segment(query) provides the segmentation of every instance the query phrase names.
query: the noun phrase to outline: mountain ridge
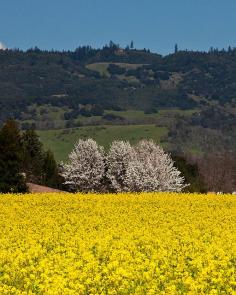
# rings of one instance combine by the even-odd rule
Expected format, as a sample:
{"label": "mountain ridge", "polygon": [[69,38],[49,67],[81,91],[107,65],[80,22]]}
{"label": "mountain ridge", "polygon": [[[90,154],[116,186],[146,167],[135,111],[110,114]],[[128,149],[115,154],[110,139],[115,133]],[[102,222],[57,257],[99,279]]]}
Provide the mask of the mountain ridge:
{"label": "mountain ridge", "polygon": [[[105,125],[154,124],[168,128],[168,135],[166,139],[171,150],[175,149],[184,152],[183,146],[196,141],[201,146],[200,150],[209,151],[209,147],[204,147],[197,133],[206,133],[212,144],[217,133],[220,139],[223,150],[234,150],[234,144],[236,120],[236,48],[225,50],[212,49],[208,52],[186,51],[180,51],[166,56],[162,56],[145,49],[141,50],[127,48],[123,49],[111,41],[110,44],[100,49],[94,49],[89,46],[82,46],[73,51],[43,51],[37,48],[25,51],[15,50],[0,50],[0,124],[10,117],[19,121],[24,129],[33,128],[44,130],[96,125]],[[173,146],[179,141],[177,149]],[[172,113],[164,116],[163,112]],[[135,116],[131,116],[132,111]]]}

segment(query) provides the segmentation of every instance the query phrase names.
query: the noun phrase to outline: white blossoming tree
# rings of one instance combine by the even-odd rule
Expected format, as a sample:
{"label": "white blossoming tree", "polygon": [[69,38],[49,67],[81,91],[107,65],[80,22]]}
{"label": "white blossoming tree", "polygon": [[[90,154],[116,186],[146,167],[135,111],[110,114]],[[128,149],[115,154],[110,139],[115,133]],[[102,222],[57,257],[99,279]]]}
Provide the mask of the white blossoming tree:
{"label": "white blossoming tree", "polygon": [[110,187],[112,191],[118,192],[127,191],[126,184],[127,170],[130,163],[134,158],[135,157],[135,153],[129,142],[125,141],[113,141],[113,143],[112,143],[106,159],[107,169],[106,176],[110,183]]}
{"label": "white blossoming tree", "polygon": [[100,191],[102,184],[102,180],[104,176],[105,167],[104,158],[104,149],[97,144],[93,139],[88,139],[86,140],[79,140],[75,145],[73,151],[69,154],[69,158],[66,164],[62,163],[62,171],[61,175],[65,178],[65,184],[67,184],[71,190],[88,192],[89,191]]}
{"label": "white blossoming tree", "polygon": [[134,149],[135,153],[135,160],[130,162],[126,171],[126,187],[131,191],[175,191],[179,192],[187,185],[184,182],[184,178],[180,176],[180,172],[178,170],[174,165],[174,163],[169,154],[165,153],[163,149],[156,144],[151,140],[142,140],[136,145]]}
{"label": "white blossoming tree", "polygon": [[103,148],[98,145],[93,139],[87,140],[79,140],[70,155],[67,163],[62,165],[62,175],[65,179],[65,183],[69,186],[71,190],[88,192],[89,191],[110,191],[117,192],[128,191],[132,192],[153,191],[181,191],[185,186],[184,181],[169,154],[165,153],[163,149],[156,144],[151,140],[142,140],[136,146],[132,147],[128,141],[114,141],[111,146],[109,151],[106,156]]}
{"label": "white blossoming tree", "polygon": [[150,164],[149,163],[141,162],[137,157],[136,159],[130,162],[127,169],[126,173],[126,177],[125,182],[127,192],[128,191],[142,192],[143,191],[157,191],[159,187],[159,182],[157,178],[156,177],[156,171],[152,169]]}

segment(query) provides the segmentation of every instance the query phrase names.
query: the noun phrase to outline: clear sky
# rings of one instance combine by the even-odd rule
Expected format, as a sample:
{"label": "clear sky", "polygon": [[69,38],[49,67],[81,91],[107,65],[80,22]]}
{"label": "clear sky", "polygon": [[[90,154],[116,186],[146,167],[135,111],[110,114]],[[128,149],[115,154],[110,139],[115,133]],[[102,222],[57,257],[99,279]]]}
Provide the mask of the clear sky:
{"label": "clear sky", "polygon": [[221,48],[231,46],[236,46],[236,0],[108,0],[0,0],[0,41],[10,48],[16,48],[25,49],[36,46],[42,49],[68,49],[73,50],[80,45],[91,45],[98,48],[111,40],[123,46],[128,45],[132,39],[136,48],[147,48],[162,54],[172,53],[176,42],[180,49],[209,50],[210,46]]}

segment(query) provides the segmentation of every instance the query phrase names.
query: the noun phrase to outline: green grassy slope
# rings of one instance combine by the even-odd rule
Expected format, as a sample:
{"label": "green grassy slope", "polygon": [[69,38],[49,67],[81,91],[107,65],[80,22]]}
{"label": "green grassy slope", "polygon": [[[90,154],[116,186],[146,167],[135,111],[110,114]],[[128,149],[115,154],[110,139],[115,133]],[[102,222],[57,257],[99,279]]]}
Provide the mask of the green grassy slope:
{"label": "green grassy slope", "polygon": [[137,119],[141,120],[150,119],[159,119],[163,118],[167,116],[171,118],[176,115],[180,115],[185,116],[185,117],[190,116],[194,113],[197,112],[197,109],[182,110],[175,108],[171,109],[162,109],[155,113],[147,114],[143,111],[137,110],[117,111],[109,110],[105,110],[105,114],[112,114],[123,117],[123,118],[128,119]]}
{"label": "green grassy slope", "polygon": [[[107,69],[111,62],[100,62],[98,63],[94,63],[86,65],[86,69],[87,68],[91,70],[99,72],[102,76],[103,75],[110,77],[110,75]],[[121,63],[115,62],[111,64],[114,64],[122,68],[124,68],[128,70],[131,69],[136,69],[143,66],[145,64],[139,64]]]}
{"label": "green grassy slope", "polygon": [[37,131],[43,144],[46,149],[50,149],[54,152],[57,162],[66,160],[67,156],[70,152],[72,150],[73,146],[78,139],[92,138],[96,140],[99,144],[107,148],[112,141],[116,139],[128,140],[132,143],[134,143],[141,139],[146,138],[152,138],[157,142],[161,143],[161,138],[167,133],[167,129],[163,127],[157,127],[154,125],[128,125],[124,126],[89,126],[77,128],[56,130]]}

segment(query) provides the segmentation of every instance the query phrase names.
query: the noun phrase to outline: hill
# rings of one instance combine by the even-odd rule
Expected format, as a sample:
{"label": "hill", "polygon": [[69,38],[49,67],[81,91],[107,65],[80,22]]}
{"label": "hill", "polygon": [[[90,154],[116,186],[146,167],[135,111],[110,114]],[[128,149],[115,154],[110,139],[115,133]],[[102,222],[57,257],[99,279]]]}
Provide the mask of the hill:
{"label": "hill", "polygon": [[[148,50],[123,49],[112,42],[100,49],[94,49],[88,46],[79,47],[74,51],[61,52],[55,51],[43,51],[36,48],[24,52],[19,50],[0,50],[0,123],[4,122],[7,118],[12,117],[18,120],[24,129],[33,128],[40,130],[40,134],[43,141],[48,144],[47,130],[61,129],[50,133],[63,133],[65,128],[78,128],[82,131],[87,129],[89,136],[89,126],[102,126],[115,125],[125,134],[127,130],[125,125],[132,129],[137,125],[155,125],[166,130],[165,136],[162,140],[168,149],[180,153],[204,153],[214,150],[222,152],[236,152],[236,49],[231,49],[219,51],[212,49],[208,52],[181,51],[167,56],[152,53]],[[145,137],[145,132],[141,131],[140,137]],[[105,132],[102,137],[107,141]],[[100,131],[95,135],[100,137]],[[59,160],[65,156],[58,156]],[[64,138],[65,142],[67,137],[65,133]],[[154,139],[159,136],[153,135]]]}
{"label": "hill", "polygon": [[[52,149],[55,155],[55,159],[59,162],[62,160],[66,160],[67,156],[71,151],[73,146],[79,138],[84,139],[90,137],[97,141],[101,145],[103,145],[106,149],[112,141],[117,139],[124,140],[128,140],[132,143],[136,143],[140,140],[144,138],[151,138],[158,142],[162,142],[162,137],[167,134],[167,129],[163,127],[158,127],[152,124],[153,125],[118,125],[114,126],[110,125],[96,126],[86,126],[82,127],[59,130],[38,131],[39,136],[47,149]],[[165,144],[163,141],[162,143],[164,146]]]}

